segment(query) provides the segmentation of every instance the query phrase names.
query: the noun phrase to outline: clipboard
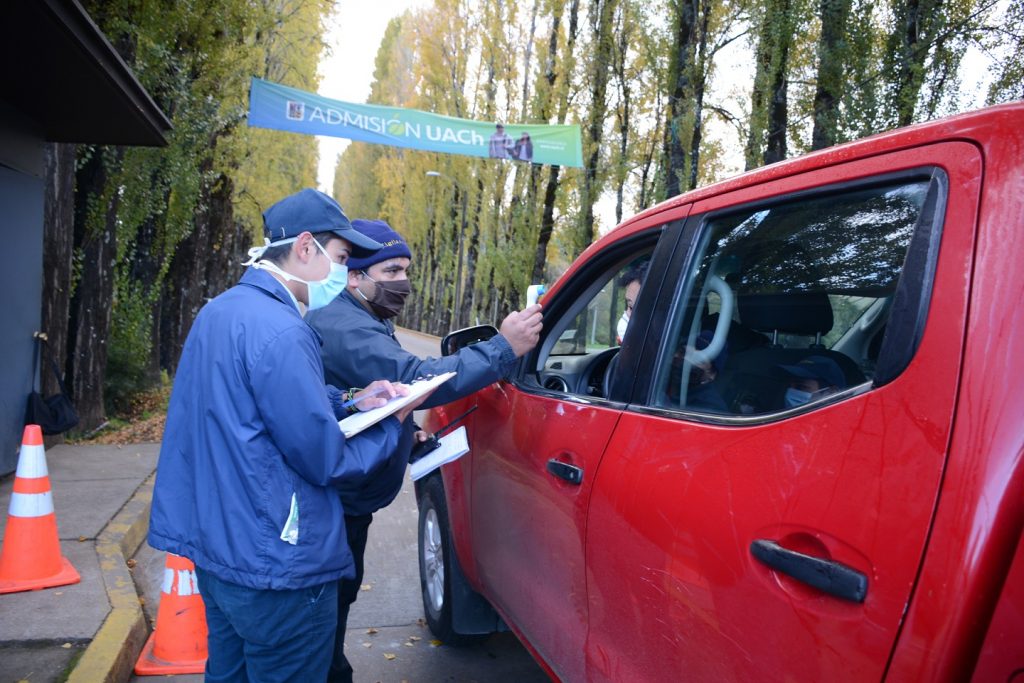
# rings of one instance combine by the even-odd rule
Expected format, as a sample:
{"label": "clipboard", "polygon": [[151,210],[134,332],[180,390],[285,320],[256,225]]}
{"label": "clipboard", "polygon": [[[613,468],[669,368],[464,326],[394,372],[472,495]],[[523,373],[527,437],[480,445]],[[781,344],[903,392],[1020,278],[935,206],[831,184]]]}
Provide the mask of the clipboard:
{"label": "clipboard", "polygon": [[350,438],[397,412],[402,408],[411,403],[455,376],[457,372],[447,372],[428,379],[417,380],[408,385],[409,395],[394,398],[383,406],[349,416],[338,422],[339,427],[346,438]]}
{"label": "clipboard", "polygon": [[410,477],[412,481],[416,481],[443,465],[454,461],[469,452],[469,448],[466,428],[463,426],[440,438],[440,446],[414,463],[410,467]]}

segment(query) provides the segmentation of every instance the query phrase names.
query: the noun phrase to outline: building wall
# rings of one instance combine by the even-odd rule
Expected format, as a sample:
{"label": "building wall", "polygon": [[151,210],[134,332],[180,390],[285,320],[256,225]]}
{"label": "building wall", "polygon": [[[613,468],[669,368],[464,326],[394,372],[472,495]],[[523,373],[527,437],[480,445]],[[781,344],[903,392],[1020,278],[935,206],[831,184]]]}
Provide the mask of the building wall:
{"label": "building wall", "polygon": [[33,385],[33,333],[40,329],[41,321],[44,184],[41,177],[43,144],[41,138],[14,128],[0,116],[0,138],[5,144],[0,146],[0,239],[5,256],[0,267],[0,412],[0,476],[16,469],[27,399]]}

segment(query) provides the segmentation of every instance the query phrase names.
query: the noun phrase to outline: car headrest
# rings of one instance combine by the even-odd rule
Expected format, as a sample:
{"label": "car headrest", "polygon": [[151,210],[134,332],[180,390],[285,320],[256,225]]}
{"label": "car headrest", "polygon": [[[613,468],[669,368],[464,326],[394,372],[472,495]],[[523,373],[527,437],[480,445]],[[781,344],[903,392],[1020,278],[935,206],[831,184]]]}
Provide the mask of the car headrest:
{"label": "car headrest", "polygon": [[793,292],[795,293],[743,294],[737,296],[737,304],[741,323],[755,330],[762,331],[776,331],[793,334],[806,335],[824,334],[832,329],[834,322],[832,307],[827,295],[823,292]]}

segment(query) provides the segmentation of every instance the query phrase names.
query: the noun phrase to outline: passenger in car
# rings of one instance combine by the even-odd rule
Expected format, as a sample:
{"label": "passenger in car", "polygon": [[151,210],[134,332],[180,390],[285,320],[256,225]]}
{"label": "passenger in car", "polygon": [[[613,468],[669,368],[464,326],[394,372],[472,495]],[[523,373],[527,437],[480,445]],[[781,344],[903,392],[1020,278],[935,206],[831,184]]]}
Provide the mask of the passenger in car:
{"label": "passenger in car", "polygon": [[617,343],[621,345],[627,329],[637,297],[646,277],[649,261],[644,262],[626,271],[619,280],[619,284],[624,288],[625,309],[617,324]]}
{"label": "passenger in car", "polygon": [[784,396],[785,407],[791,408],[800,406],[846,388],[847,384],[843,371],[833,359],[823,356],[810,356],[793,365],[779,365],[780,369],[790,377],[789,383]]}
{"label": "passenger in car", "polygon": [[[715,381],[720,373],[724,368],[728,355],[728,345],[727,343],[713,360],[695,366],[691,372],[686,403],[688,408],[724,413],[729,412],[727,405],[720,392],[719,385]],[[714,336],[713,332],[709,330],[704,330],[697,337],[694,346],[697,350],[703,350],[709,346]]]}

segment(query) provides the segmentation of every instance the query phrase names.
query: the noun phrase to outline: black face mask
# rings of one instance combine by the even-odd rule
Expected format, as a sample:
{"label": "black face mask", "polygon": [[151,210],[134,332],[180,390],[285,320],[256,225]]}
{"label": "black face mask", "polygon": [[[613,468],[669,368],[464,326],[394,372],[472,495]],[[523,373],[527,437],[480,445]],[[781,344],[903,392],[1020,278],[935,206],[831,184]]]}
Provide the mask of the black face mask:
{"label": "black face mask", "polygon": [[408,296],[411,292],[411,285],[407,279],[401,280],[379,282],[374,280],[364,271],[364,276],[374,284],[374,293],[369,299],[359,290],[360,295],[366,300],[373,312],[382,319],[389,319],[398,315],[401,311]]}

